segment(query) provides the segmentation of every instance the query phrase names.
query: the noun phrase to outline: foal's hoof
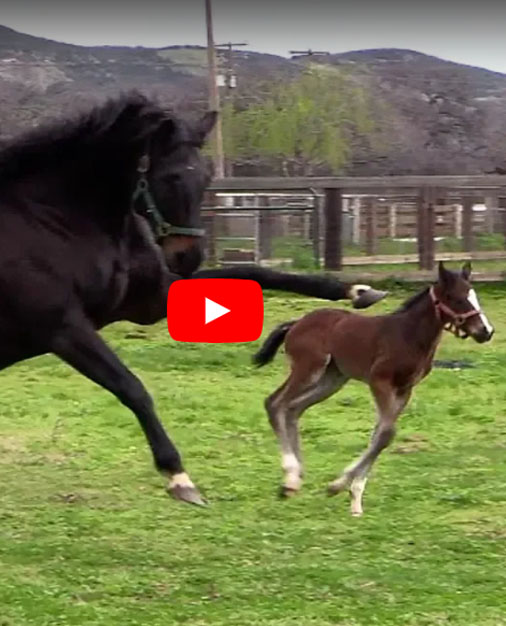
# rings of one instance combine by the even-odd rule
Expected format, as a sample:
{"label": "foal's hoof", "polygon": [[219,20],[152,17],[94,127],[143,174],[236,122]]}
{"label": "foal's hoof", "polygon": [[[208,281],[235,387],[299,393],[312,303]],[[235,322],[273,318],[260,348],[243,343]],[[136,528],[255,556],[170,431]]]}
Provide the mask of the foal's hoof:
{"label": "foal's hoof", "polygon": [[278,494],[280,499],[286,499],[294,497],[298,492],[298,490],[284,485],[282,485],[279,490]]}
{"label": "foal's hoof", "polygon": [[[354,309],[362,309],[367,308],[386,297],[389,293],[386,291],[376,290],[367,286],[355,285],[352,290],[352,305]],[[353,290],[356,294],[353,295]]]}
{"label": "foal's hoof", "polygon": [[182,501],[195,505],[204,507],[207,506],[207,502],[203,499],[198,489],[194,487],[179,485],[168,486],[167,491],[174,499]]}

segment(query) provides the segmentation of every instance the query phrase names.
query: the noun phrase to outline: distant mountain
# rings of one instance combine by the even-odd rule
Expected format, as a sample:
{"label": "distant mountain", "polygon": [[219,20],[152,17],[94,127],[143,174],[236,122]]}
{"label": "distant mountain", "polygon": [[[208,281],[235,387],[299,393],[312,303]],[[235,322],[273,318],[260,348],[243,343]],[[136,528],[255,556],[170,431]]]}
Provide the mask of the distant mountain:
{"label": "distant mountain", "polygon": [[202,78],[173,65],[167,58],[164,51],[141,48],[111,47],[84,47],[60,43],[19,33],[5,27],[0,27],[0,129],[3,135],[9,135],[46,118],[58,116],[68,112],[69,108],[85,107],[107,96],[132,88],[137,88],[150,94],[159,93],[163,99],[177,105],[183,100],[205,97],[205,86]]}
{"label": "distant mountain", "polygon": [[328,56],[324,62],[348,69],[358,80],[368,82],[379,105],[385,105],[390,112],[385,121],[391,141],[384,154],[362,155],[367,162],[355,163],[355,171],[376,169],[382,173],[481,173],[506,163],[506,75],[479,68],[459,64],[409,50],[383,49],[350,52]]}
{"label": "distant mountain", "polygon": [[[448,173],[478,173],[506,167],[506,75],[451,62],[410,50],[381,49],[355,51],[321,57],[303,57],[294,60],[242,50],[232,53],[239,80],[237,97],[247,102],[256,99],[262,84],[289,80],[298,75],[307,63],[324,63],[342,68],[358,83],[367,89],[374,105],[374,113],[381,140],[374,145],[354,146],[348,173],[357,174]],[[72,110],[86,107],[110,95],[133,88],[160,99],[177,111],[190,115],[207,107],[207,88],[206,49],[198,46],[169,46],[159,49],[110,46],[86,47],[57,42],[25,34],[0,25],[0,139],[5,139],[46,119],[66,115]]]}

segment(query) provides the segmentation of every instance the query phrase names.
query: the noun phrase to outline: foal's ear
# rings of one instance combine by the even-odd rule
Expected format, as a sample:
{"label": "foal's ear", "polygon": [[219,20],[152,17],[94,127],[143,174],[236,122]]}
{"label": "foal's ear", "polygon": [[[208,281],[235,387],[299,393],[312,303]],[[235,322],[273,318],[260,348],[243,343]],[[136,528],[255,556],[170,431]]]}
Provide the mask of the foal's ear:
{"label": "foal's ear", "polygon": [[453,277],[452,273],[445,268],[443,263],[441,260],[438,265],[438,275],[439,281],[442,286],[448,285],[452,281]]}
{"label": "foal's ear", "polygon": [[164,144],[173,139],[174,135],[176,131],[176,122],[171,118],[168,117],[163,119],[156,132],[157,136],[162,142]]}
{"label": "foal's ear", "polygon": [[197,136],[198,141],[203,144],[207,137],[214,127],[216,123],[218,115],[217,111],[208,111],[197,123],[195,127],[195,131]]}
{"label": "foal's ear", "polygon": [[462,277],[467,281],[469,280],[471,276],[472,268],[471,264],[468,260],[463,266],[461,272]]}

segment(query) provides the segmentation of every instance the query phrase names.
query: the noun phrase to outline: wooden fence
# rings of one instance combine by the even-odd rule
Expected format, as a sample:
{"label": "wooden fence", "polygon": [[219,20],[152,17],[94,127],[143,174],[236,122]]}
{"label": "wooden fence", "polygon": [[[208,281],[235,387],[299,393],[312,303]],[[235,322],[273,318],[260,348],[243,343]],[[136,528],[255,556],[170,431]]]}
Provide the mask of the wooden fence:
{"label": "wooden fence", "polygon": [[[500,233],[506,243],[506,176],[494,175],[473,176],[402,176],[380,177],[280,178],[227,178],[214,181],[210,186],[205,203],[207,211],[207,223],[212,255],[214,243],[212,214],[219,206],[216,193],[247,193],[262,194],[259,206],[260,215],[257,233],[263,256],[269,253],[272,225],[272,215],[267,198],[269,194],[310,192],[314,197],[322,200],[322,207],[315,201],[310,227],[315,247],[315,254],[319,255],[319,242],[322,241],[322,254],[325,270],[341,270],[343,265],[343,213],[354,215],[353,238],[365,241],[365,253],[370,259],[377,255],[376,245],[379,239],[414,236],[417,241],[417,261],[420,269],[433,270],[436,258],[435,242],[437,237],[454,236],[461,240],[461,258],[472,258],[476,233]],[[472,212],[475,203],[482,203],[485,209],[478,219]],[[494,250],[493,258],[506,258],[506,245],[501,243],[502,250]],[[403,211],[396,210],[402,205]]]}

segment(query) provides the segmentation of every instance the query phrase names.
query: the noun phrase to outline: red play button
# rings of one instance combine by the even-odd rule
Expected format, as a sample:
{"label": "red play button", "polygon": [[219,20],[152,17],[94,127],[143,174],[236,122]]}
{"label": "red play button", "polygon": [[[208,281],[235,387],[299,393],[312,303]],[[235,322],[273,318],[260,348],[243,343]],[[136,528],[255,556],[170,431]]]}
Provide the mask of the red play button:
{"label": "red play button", "polygon": [[260,286],[256,281],[233,279],[190,279],[176,281],[169,289],[167,305],[168,334],[175,340],[184,342],[231,343],[255,341],[260,337],[263,325],[263,294]]}

